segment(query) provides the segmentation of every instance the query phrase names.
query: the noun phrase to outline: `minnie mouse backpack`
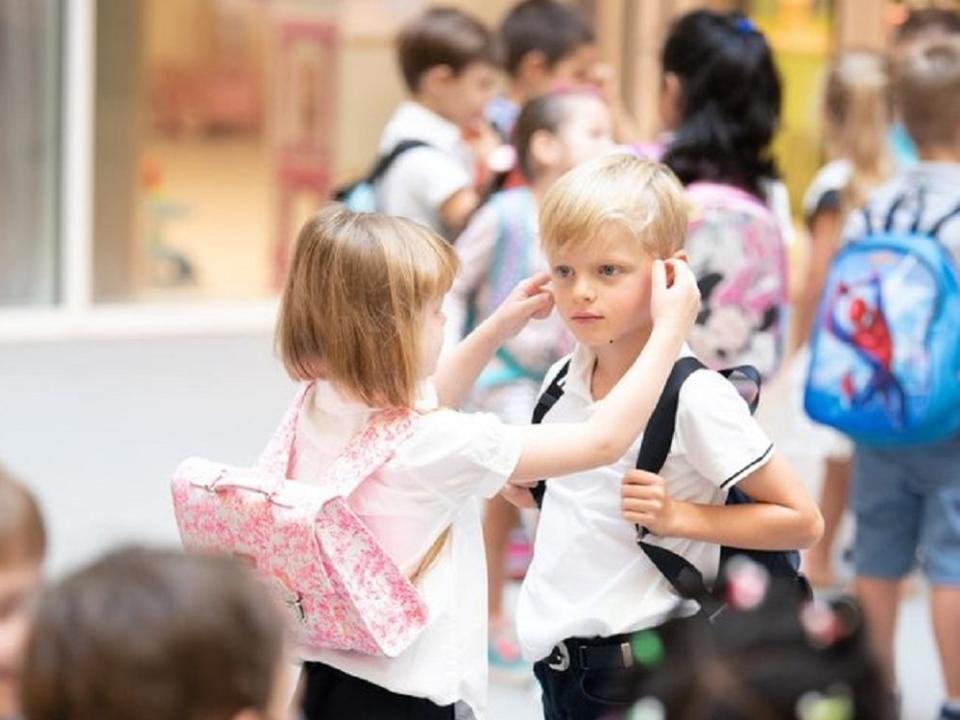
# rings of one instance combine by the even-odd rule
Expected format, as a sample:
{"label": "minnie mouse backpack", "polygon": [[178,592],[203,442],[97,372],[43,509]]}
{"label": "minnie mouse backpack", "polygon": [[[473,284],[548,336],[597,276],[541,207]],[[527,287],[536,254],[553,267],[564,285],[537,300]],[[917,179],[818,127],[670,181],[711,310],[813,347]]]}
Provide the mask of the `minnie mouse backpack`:
{"label": "minnie mouse backpack", "polygon": [[295,638],[303,647],[349,650],[371,655],[398,656],[417,638],[428,620],[428,609],[410,580],[402,573],[347,502],[347,497],[366,479],[375,475],[412,431],[413,419],[408,411],[385,411],[374,414],[365,427],[351,440],[318,485],[287,479],[293,455],[296,424],[309,384],[300,391],[255,467],[245,470],[198,458],[187,459],[176,469],[172,484],[173,505],[181,537],[186,550],[230,554],[253,566],[286,609]]}

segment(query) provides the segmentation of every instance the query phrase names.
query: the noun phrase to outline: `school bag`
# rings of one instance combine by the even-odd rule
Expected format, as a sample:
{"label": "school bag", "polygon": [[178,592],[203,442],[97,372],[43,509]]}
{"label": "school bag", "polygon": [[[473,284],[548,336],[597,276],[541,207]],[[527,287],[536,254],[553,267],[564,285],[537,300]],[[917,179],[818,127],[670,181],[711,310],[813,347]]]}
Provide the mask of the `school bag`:
{"label": "school bag", "polygon": [[347,209],[356,212],[373,212],[377,210],[375,184],[390,168],[399,157],[410,150],[421,147],[429,147],[428,143],[418,140],[403,140],[393,147],[391,151],[378,159],[366,177],[334,190],[334,199],[344,204]]}
{"label": "school bag", "polygon": [[692,208],[692,215],[685,242],[691,268],[697,278],[702,299],[701,310],[687,340],[694,351],[712,370],[745,364],[757,368],[764,379],[770,378],[779,367],[782,359],[785,333],[784,309],[788,298],[786,248],[780,225],[769,207],[751,194],[730,185],[708,182],[694,182],[685,189]]}
{"label": "school bag", "polygon": [[[792,587],[799,597],[808,599],[812,594],[809,583],[800,572],[800,556],[798,551],[768,551],[721,546],[717,578],[707,578],[689,561],[670,550],[646,541],[647,531],[637,525],[637,545],[668,582],[680,598],[696,601],[700,607],[700,614],[712,623],[721,617],[727,604],[725,575],[729,564],[737,558],[746,558],[763,567],[771,576]],[[694,373],[708,368],[695,357],[686,355],[675,363],[644,432],[636,464],[637,469],[658,473],[662,468],[669,454],[675,429],[681,386]],[[717,371],[735,385],[753,413],[759,404],[761,379],[757,369],[747,365]],[[564,383],[570,364],[568,360],[560,369],[539,399],[532,418],[532,424],[539,424],[564,393]],[[748,495],[734,485],[728,492],[726,505],[752,503]],[[542,480],[532,490],[537,506],[542,507],[548,484]]]}
{"label": "school bag", "polygon": [[945,223],[960,214],[960,205],[925,229],[920,226],[925,197],[921,189],[917,198],[917,212],[908,230],[895,229],[892,221],[908,195],[902,195],[893,202],[881,227],[874,227],[868,207],[861,211],[867,227],[863,237],[842,247],[831,263],[811,336],[811,356],[803,401],[808,415],[817,422],[834,427],[863,445],[914,445],[940,440],[960,432],[960,297],[957,269],[948,251],[936,237]]}
{"label": "school bag", "polygon": [[[463,333],[465,337],[476,325],[478,320],[489,316],[503,303],[519,282],[527,278],[532,273],[528,261],[530,244],[536,242],[536,206],[531,190],[524,186],[495,193],[488,201],[489,209],[495,214],[497,221],[497,232],[492,259],[486,282],[490,290],[483,304],[478,303],[476,297],[471,297]],[[506,346],[501,346],[495,353],[496,361],[483,371],[477,381],[476,386],[481,389],[498,386],[522,379],[541,380],[547,368],[529,367],[514,356]]]}
{"label": "school bag", "polygon": [[428,610],[413,584],[397,567],[359,517],[351,509],[346,498],[365,480],[375,474],[413,430],[413,415],[407,411],[393,410],[375,413],[364,428],[351,439],[318,485],[286,479],[293,456],[296,422],[310,385],[304,386],[295,399],[254,468],[237,468],[198,458],[189,458],[176,469],[172,483],[174,511],[182,540],[186,550],[230,554],[252,565],[283,605],[295,640],[305,648],[332,648],[395,658],[419,636],[428,621]]}

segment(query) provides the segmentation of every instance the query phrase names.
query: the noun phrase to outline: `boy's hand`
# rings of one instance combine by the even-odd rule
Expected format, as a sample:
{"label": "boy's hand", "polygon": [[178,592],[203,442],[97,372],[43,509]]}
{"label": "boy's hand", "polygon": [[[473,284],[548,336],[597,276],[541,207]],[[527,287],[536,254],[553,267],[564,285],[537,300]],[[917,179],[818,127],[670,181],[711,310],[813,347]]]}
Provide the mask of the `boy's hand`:
{"label": "boy's hand", "polygon": [[519,509],[536,509],[536,503],[529,487],[508,483],[500,492],[501,496],[510,503]]}
{"label": "boy's hand", "polygon": [[652,269],[651,315],[656,326],[671,326],[685,335],[696,319],[700,306],[700,294],[694,274],[686,262],[676,259],[666,261],[654,260]]}
{"label": "boy's hand", "polygon": [[543,271],[519,283],[490,318],[496,323],[497,332],[502,342],[519,333],[531,318],[544,319],[551,313],[554,304],[552,294],[544,287],[550,278],[549,273]]}
{"label": "boy's hand", "polygon": [[675,517],[675,503],[666,491],[665,482],[661,476],[641,470],[628,470],[623,478],[622,491],[622,516],[631,523],[638,525],[659,536],[670,536],[674,534],[672,530]]}

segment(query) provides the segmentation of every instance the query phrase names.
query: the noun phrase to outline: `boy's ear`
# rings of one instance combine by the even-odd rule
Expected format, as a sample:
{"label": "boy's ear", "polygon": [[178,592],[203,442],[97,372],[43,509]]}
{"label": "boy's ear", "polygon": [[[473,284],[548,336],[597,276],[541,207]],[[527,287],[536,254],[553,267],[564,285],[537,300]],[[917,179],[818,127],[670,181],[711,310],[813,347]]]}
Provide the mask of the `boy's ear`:
{"label": "boy's ear", "polygon": [[451,80],[455,74],[451,66],[447,65],[436,65],[426,70],[421,76],[419,84],[420,91],[431,94]]}
{"label": "boy's ear", "polygon": [[549,70],[549,63],[545,54],[539,50],[531,50],[521,58],[515,74],[517,79],[524,83],[531,84],[539,86],[545,84]]}
{"label": "boy's ear", "polygon": [[529,147],[530,160],[532,160],[532,165],[540,165],[548,167],[556,167],[561,161],[562,150],[559,142],[556,136],[545,130],[537,130],[531,137]]}

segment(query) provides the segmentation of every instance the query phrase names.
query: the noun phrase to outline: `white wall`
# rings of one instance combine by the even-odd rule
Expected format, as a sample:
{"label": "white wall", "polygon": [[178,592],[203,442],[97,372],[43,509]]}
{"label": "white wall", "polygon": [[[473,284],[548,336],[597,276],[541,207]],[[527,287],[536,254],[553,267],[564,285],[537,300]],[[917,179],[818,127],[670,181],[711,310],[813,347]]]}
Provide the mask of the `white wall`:
{"label": "white wall", "polygon": [[252,462],[285,409],[294,389],[274,355],[269,334],[241,336],[92,341],[63,343],[0,344],[0,462],[33,487],[41,498],[52,540],[49,568],[54,574],[77,564],[109,546],[121,541],[178,542],[167,483],[176,464],[189,455],[198,454],[237,464]]}

